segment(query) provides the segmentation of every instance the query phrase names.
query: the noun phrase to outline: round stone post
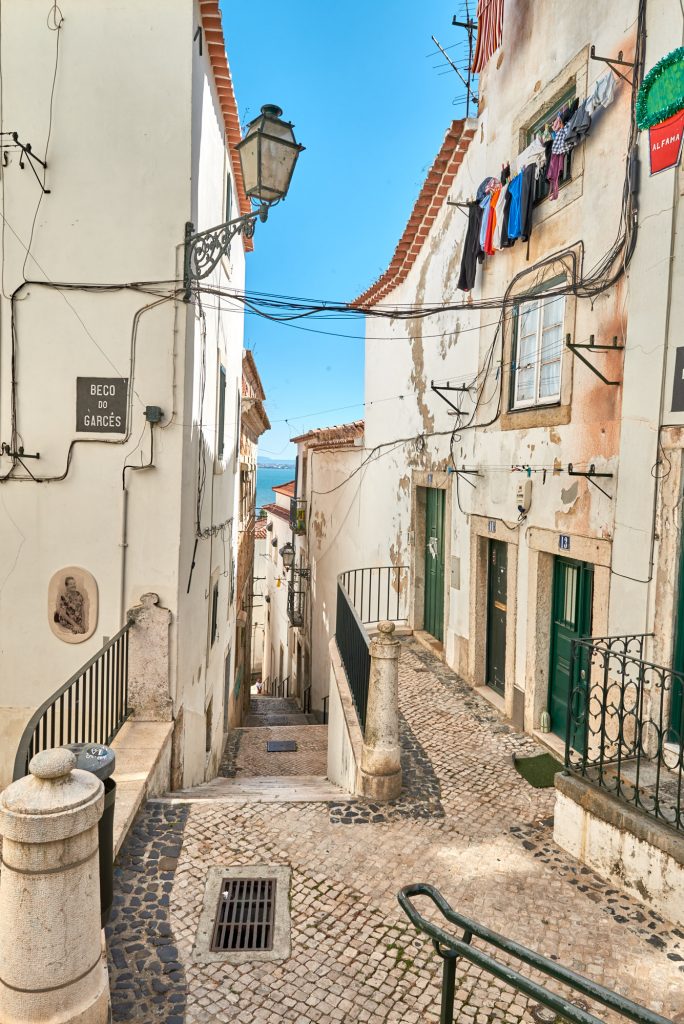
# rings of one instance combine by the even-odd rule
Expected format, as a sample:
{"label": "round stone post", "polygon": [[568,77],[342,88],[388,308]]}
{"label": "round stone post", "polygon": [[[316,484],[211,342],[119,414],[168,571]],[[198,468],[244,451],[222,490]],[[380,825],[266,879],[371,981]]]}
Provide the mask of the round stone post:
{"label": "round stone post", "polygon": [[389,622],[381,622],[378,626],[379,635],[371,641],[371,661],[368,698],[361,765],[361,787],[363,796],[374,801],[385,801],[395,799],[400,795],[402,783],[400,756],[398,708],[398,669],[400,644],[393,636],[395,625]]}
{"label": "round stone post", "polygon": [[60,747],[37,754],[29,764],[30,775],[11,784],[0,796],[0,830],[3,840],[0,880],[0,1024],[106,1024],[109,1012],[109,992],[107,970],[101,941],[98,848],[98,823],[104,807],[104,786],[94,774],[75,769],[75,754]]}

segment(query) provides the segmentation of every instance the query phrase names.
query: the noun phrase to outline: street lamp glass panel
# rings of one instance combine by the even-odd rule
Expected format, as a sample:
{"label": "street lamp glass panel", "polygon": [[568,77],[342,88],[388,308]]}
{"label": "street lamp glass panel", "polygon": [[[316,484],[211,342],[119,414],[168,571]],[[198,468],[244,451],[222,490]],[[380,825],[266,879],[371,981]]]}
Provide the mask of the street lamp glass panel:
{"label": "street lamp glass panel", "polygon": [[248,196],[263,203],[270,204],[284,198],[287,193],[296,161],[303,147],[296,142],[291,124],[280,119],[283,110],[273,105],[262,106],[262,114],[249,124],[245,137],[236,147],[240,156],[245,190]]}
{"label": "street lamp glass panel", "polygon": [[294,564],[295,554],[291,544],[288,542],[281,550],[281,554],[283,562],[283,565],[286,570],[290,570]]}

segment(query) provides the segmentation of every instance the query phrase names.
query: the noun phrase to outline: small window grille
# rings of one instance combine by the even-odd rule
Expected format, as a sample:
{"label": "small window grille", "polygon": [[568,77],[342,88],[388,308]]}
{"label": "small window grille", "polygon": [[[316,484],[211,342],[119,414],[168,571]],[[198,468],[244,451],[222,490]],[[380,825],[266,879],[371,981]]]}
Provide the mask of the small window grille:
{"label": "small window grille", "polygon": [[276,880],[272,878],[223,879],[220,893],[211,946],[213,952],[231,951],[271,950],[273,946],[276,887]]}

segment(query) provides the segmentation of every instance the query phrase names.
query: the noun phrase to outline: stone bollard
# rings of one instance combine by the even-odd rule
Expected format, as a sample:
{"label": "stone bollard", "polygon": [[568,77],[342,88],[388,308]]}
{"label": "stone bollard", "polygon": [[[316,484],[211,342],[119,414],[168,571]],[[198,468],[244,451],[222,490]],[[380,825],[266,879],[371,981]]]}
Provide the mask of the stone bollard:
{"label": "stone bollard", "polygon": [[0,795],[0,831],[3,841],[0,881],[0,1024],[106,1024],[109,1017],[109,990],[106,964],[101,940],[98,849],[98,822],[103,812],[104,790],[102,782],[89,772],[75,770],[75,755],[61,747],[36,754],[29,764],[30,775],[14,782]]}
{"label": "stone bollard", "polygon": [[395,799],[400,795],[402,783],[400,752],[398,710],[398,667],[400,644],[393,636],[395,625],[389,622],[381,622],[378,626],[379,635],[371,641],[371,661],[366,719],[361,765],[361,795],[372,801],[386,801]]}

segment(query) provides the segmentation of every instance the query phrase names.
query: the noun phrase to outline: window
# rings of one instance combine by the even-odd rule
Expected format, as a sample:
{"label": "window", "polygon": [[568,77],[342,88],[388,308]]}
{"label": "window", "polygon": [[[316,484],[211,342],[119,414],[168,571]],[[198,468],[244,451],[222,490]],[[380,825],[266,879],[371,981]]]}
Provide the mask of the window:
{"label": "window", "polygon": [[[527,132],[527,145],[531,144],[537,136],[541,136],[546,128],[550,129],[558,114],[571,105],[575,98],[575,87],[573,86],[558,100],[547,109],[530,127]],[[541,202],[549,195],[550,186],[546,176],[545,168],[537,179],[536,186],[535,202]],[[571,179],[572,163],[572,150],[565,155],[564,167],[559,180],[561,186]]]}
{"label": "window", "polygon": [[225,410],[226,388],[226,370],[224,366],[220,364],[219,383],[218,410],[218,436],[217,447],[219,460],[223,458],[225,443]]}
{"label": "window", "polygon": [[218,635],[218,610],[219,586],[218,581],[213,585],[212,595],[211,618],[210,642],[213,647]]}
{"label": "window", "polygon": [[521,304],[517,311],[517,334],[512,371],[512,405],[515,410],[538,405],[560,402],[563,323],[565,303],[564,296],[546,297],[542,295],[538,298]]}

